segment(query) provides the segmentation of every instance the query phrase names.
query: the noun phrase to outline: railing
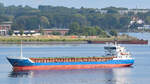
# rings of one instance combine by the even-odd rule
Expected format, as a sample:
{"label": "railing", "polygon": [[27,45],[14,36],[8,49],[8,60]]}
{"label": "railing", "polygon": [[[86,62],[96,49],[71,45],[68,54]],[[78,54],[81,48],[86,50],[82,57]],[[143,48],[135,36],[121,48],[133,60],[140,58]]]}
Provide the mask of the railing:
{"label": "railing", "polygon": [[113,59],[114,58],[116,57],[89,57],[87,58],[30,58],[33,62],[38,63],[43,63],[56,62],[95,62],[108,61]]}

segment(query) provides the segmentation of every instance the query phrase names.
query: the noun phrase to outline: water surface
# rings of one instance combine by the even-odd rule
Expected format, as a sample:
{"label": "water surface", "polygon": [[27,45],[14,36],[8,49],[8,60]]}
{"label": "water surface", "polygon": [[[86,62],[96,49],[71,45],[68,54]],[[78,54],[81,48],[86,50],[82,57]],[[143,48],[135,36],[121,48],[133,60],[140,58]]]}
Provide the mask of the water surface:
{"label": "water surface", "polygon": [[[35,71],[24,71],[18,72],[12,71],[12,67],[11,66],[6,59],[6,56],[19,56],[20,54],[20,45],[0,45],[0,83],[3,84],[148,84],[150,81],[150,46],[148,45],[133,45],[130,44],[126,45],[121,45],[126,47],[132,54],[132,55],[135,59],[135,64],[131,67],[118,68],[104,69],[92,69],[72,70],[55,70]],[[61,44],[57,45],[23,45],[23,55],[27,57],[47,57],[51,56],[51,57],[72,56],[76,56],[80,57],[80,56],[84,57],[85,56],[102,56],[104,53],[103,44]],[[138,36],[142,38],[145,37],[144,39],[149,39],[150,35],[149,33],[144,34],[142,34],[133,33],[129,35]]]}

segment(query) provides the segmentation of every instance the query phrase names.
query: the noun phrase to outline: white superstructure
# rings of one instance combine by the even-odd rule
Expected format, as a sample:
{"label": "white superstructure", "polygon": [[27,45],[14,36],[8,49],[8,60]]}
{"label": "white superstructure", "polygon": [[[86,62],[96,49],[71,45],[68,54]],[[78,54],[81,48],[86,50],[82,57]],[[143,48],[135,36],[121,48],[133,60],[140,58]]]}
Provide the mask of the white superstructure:
{"label": "white superstructure", "polygon": [[105,47],[104,46],[105,52],[106,55],[104,56],[112,56],[116,57],[112,59],[117,60],[123,59],[121,60],[125,59],[125,60],[129,59],[133,59],[131,56],[130,52],[129,52],[124,48],[126,47],[121,47],[119,44],[115,43],[107,43]]}

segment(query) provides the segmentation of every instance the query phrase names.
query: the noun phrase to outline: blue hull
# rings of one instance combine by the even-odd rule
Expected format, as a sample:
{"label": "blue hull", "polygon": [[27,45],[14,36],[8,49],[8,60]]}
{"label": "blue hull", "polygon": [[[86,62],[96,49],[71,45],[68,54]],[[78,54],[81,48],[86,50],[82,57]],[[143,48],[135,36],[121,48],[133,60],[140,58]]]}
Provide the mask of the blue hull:
{"label": "blue hull", "polygon": [[133,64],[134,62],[134,60],[133,59],[129,60],[112,60],[106,61],[100,62],[102,61],[94,62],[55,62],[41,63],[33,63],[28,60],[29,59],[11,59],[7,58],[13,67],[14,66],[33,66],[48,65],[81,65],[96,64]]}

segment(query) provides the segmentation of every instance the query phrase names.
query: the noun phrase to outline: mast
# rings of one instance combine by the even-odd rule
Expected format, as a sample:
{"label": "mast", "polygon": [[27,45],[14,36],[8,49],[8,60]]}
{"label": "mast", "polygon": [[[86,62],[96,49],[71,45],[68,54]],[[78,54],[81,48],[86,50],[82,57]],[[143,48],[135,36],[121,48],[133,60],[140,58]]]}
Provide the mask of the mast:
{"label": "mast", "polygon": [[119,35],[115,36],[114,40],[114,44],[117,45],[118,40],[118,36]]}
{"label": "mast", "polygon": [[20,53],[20,57],[23,58],[22,47],[22,39],[21,42],[21,46]]}

